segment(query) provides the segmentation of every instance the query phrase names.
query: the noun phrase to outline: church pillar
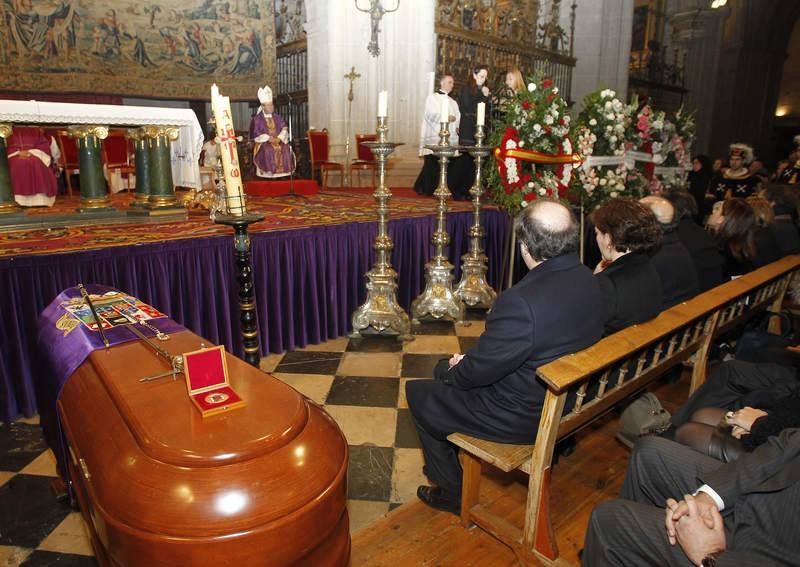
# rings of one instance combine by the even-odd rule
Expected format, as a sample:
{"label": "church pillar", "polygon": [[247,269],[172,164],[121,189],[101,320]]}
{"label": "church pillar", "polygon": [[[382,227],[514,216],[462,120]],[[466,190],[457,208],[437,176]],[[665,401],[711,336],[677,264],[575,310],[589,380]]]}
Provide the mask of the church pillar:
{"label": "church pillar", "polygon": [[715,111],[712,119],[710,151],[717,156],[727,155],[727,144],[740,141],[752,144],[756,154],[771,163],[774,157],[774,141],[772,137],[779,89],[789,37],[800,13],[800,3],[795,0],[775,0],[768,2],[752,0],[729,1],[730,15],[725,21],[719,61],[714,104]]}
{"label": "church pillar", "polygon": [[69,126],[69,135],[76,139],[79,154],[80,174],[80,201],[79,212],[89,212],[110,209],[110,200],[102,165],[101,152],[101,141],[108,136],[108,128],[104,126],[92,125]]}
{"label": "church pillar", "polygon": [[[627,97],[628,71],[631,44],[634,0],[574,0],[575,8],[575,29],[573,39],[573,55],[577,60],[573,73],[571,98],[578,103],[578,109],[582,109],[582,99],[588,94],[600,88],[610,88],[616,91],[618,99],[625,101]],[[566,30],[570,30],[571,6],[573,2],[563,2],[560,17],[560,26]]]}
{"label": "church pillar", "polygon": [[0,215],[13,213],[17,213],[22,209],[15,203],[11,182],[7,155],[6,138],[10,136],[12,132],[12,126],[9,124],[0,124]]}
{"label": "church pillar", "polygon": [[[372,133],[376,132],[377,100],[379,90],[388,90],[389,141],[405,143],[389,159],[388,184],[410,186],[422,165],[417,156],[419,134],[425,99],[429,93],[429,73],[434,71],[436,40],[434,30],[435,0],[400,0],[398,10],[384,14],[379,25],[378,44],[381,54],[375,58],[366,50],[371,38],[371,19],[369,14],[358,10],[354,1],[320,0],[306,3],[307,19],[309,125],[317,129],[327,128],[330,134],[331,158],[344,163],[347,141],[350,147],[349,158],[354,159],[356,151],[354,137],[356,133]],[[349,82],[344,77],[352,68],[362,76],[354,81],[352,105],[348,101]],[[395,0],[382,0],[386,9],[396,7]],[[370,0],[358,0],[359,8],[369,8]]]}
{"label": "church pillar", "polygon": [[128,137],[134,141],[135,176],[136,180],[134,201],[130,206],[137,207],[143,207],[148,201],[150,193],[150,141],[141,128],[128,130]]}
{"label": "church pillar", "polygon": [[689,111],[695,111],[696,129],[696,139],[693,149],[693,154],[706,154],[709,150],[712,123],[715,107],[714,96],[717,83],[716,69],[719,63],[719,49],[722,37],[722,31],[725,18],[730,11],[726,9],[710,9],[707,0],[688,0],[668,19],[673,31],[672,38],[673,46],[679,50],[680,56],[684,62],[685,86],[688,92],[683,105]]}
{"label": "church pillar", "polygon": [[170,207],[175,207],[177,203],[172,175],[170,143],[178,138],[178,129],[173,127],[147,126],[143,128],[149,147],[148,155],[149,161],[149,192],[146,208],[151,209]]}

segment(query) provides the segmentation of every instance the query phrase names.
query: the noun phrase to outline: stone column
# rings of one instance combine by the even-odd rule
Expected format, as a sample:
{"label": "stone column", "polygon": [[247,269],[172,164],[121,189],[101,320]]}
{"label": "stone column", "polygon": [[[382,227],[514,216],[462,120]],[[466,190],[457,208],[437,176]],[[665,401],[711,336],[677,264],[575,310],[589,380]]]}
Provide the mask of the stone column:
{"label": "stone column", "polygon": [[101,141],[108,136],[108,128],[104,126],[92,125],[79,125],[68,127],[69,135],[77,140],[80,168],[80,205],[78,209],[81,213],[111,209],[110,199],[102,165],[101,152]]}
{"label": "stone column", "polygon": [[170,143],[178,138],[178,129],[173,127],[147,126],[143,128],[149,143],[149,193],[146,208],[150,209],[173,208],[180,208],[177,202],[172,175]]}
{"label": "stone column", "polygon": [[714,156],[727,155],[728,144],[739,141],[752,143],[757,155],[771,162],[774,157],[774,145],[773,132],[779,88],[790,35],[800,14],[800,3],[795,0],[772,0],[768,2],[753,0],[738,0],[728,3],[729,14],[724,23],[718,64],[715,72],[717,76],[709,149]]}
{"label": "stone column", "polygon": [[708,1],[702,0],[685,1],[681,9],[669,17],[669,23],[673,30],[673,46],[679,49],[684,62],[685,84],[688,91],[684,104],[685,109],[695,111],[696,129],[696,140],[692,150],[693,154],[708,154],[709,148],[712,119],[714,113],[717,76],[723,25],[729,9],[710,9]]}
{"label": "stone column", "polygon": [[[573,73],[571,98],[577,103],[577,110],[582,109],[582,101],[585,96],[601,87],[615,90],[619,99],[624,101],[627,97],[629,60],[631,46],[634,0],[576,0],[575,32],[573,40],[574,56],[577,60]],[[563,1],[560,17],[560,26],[566,30],[570,29],[570,21],[572,1]]]}
{"label": "stone column", "polygon": [[21,209],[15,201],[11,184],[7,153],[6,138],[10,136],[12,132],[12,126],[9,124],[0,124],[0,215],[7,215],[13,213],[19,213]]}
{"label": "stone column", "polygon": [[135,198],[132,207],[143,207],[148,201],[150,193],[150,140],[141,128],[129,129],[127,135],[134,143],[135,167],[136,184],[135,187]]}
{"label": "stone column", "polygon": [[[357,10],[353,0],[319,0],[306,3],[307,17],[309,124],[316,129],[328,128],[331,147],[331,159],[344,163],[348,113],[347,98],[349,83],[344,77],[352,67],[362,76],[354,82],[354,97],[349,131],[350,159],[355,157],[355,133],[374,133],[377,113],[378,91],[388,90],[388,117],[393,139],[404,144],[394,152],[388,173],[388,186],[412,186],[422,164],[417,155],[425,100],[429,93],[429,73],[435,70],[436,37],[434,30],[436,0],[401,0],[397,11],[385,14],[380,23],[379,45],[381,53],[378,57],[371,56],[367,49],[371,34],[370,15]],[[358,0],[361,7],[369,6],[370,1]],[[384,5],[393,7],[396,3],[384,1]]]}

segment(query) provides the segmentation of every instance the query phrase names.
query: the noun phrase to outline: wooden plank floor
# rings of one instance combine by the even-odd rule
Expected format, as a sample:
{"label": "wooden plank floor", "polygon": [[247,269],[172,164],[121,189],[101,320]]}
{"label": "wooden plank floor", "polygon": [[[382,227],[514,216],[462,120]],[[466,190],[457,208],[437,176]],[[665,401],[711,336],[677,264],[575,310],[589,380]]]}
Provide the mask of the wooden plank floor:
{"label": "wooden plank floor", "polygon": [[[464,530],[454,515],[433,510],[420,502],[411,502],[396,509],[383,518],[353,535],[351,566],[355,567],[378,566],[396,567],[413,566],[470,566],[493,567],[517,565],[513,553],[505,546],[478,528]],[[596,504],[616,497],[620,492],[630,452],[614,439],[618,424],[618,414],[611,413],[579,434],[577,448],[571,456],[564,458],[554,467],[551,507],[558,545],[562,558],[577,564],[590,514]],[[492,469],[486,470],[481,489],[481,499],[492,511],[521,527],[526,497],[527,476],[519,472],[508,474]],[[661,384],[654,391],[668,410],[672,411],[685,400],[688,392],[688,373],[684,372],[682,379],[675,384]]]}

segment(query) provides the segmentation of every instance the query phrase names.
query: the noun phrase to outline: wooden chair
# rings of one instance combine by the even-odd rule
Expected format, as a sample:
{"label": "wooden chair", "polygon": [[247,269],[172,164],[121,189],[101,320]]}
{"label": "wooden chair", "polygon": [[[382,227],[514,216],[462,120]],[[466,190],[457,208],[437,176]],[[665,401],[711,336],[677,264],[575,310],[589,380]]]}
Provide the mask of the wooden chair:
{"label": "wooden chair", "polygon": [[329,160],[329,140],[327,128],[322,130],[308,130],[309,148],[312,167],[312,176],[319,172],[321,183],[324,190],[327,186],[327,179],[328,171],[332,170],[340,172],[340,186],[342,188],[344,172],[344,165],[340,163]]}
{"label": "wooden chair", "polygon": [[131,189],[131,179],[135,172],[135,168],[130,162],[131,150],[132,152],[130,141],[122,130],[110,130],[108,135],[102,143],[102,149],[101,154],[103,163],[107,173],[109,187],[111,187],[111,177],[112,173],[117,172],[126,180],[126,189],[129,193]]}
{"label": "wooden chair", "polygon": [[[568,565],[559,555],[550,513],[550,492],[553,452],[556,442],[589,425],[625,400],[630,400],[649,384],[694,356],[690,395],[704,382],[709,348],[713,339],[765,311],[779,314],[787,286],[800,265],[800,254],[784,258],[739,278],[721,285],[667,310],[651,321],[622,330],[577,353],[565,356],[538,368],[538,377],[547,388],[534,445],[517,445],[491,442],[460,433],[452,433],[447,439],[460,448],[463,470],[461,521],[465,528],[475,524],[511,548],[522,565]],[[508,472],[518,469],[529,475],[527,502],[523,529],[488,511],[479,501],[482,461]],[[778,317],[771,317],[770,332],[774,332]],[[574,400],[574,407],[567,409],[567,398]]]}
{"label": "wooden chair", "polygon": [[361,142],[373,141],[377,140],[377,134],[355,134],[356,146],[356,153],[357,159],[353,160],[350,165],[350,179],[353,180],[353,170],[359,171],[359,186],[360,184],[360,172],[364,170],[371,170],[372,176],[372,187],[375,187],[377,166],[375,156],[369,148]]}
{"label": "wooden chair", "polygon": [[71,182],[72,175],[80,174],[80,163],[78,150],[76,140],[70,137],[66,130],[58,130],[55,135],[61,154],[59,160],[59,164],[64,172],[65,181],[67,189],[69,195],[72,196],[73,192]]}

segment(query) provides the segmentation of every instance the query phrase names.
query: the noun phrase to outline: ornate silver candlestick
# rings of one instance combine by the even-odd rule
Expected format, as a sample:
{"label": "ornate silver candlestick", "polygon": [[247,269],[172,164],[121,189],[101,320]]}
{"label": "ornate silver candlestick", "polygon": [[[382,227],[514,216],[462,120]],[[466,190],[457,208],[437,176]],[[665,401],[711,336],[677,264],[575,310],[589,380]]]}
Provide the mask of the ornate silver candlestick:
{"label": "ornate silver candlestick", "polygon": [[425,265],[425,288],[421,294],[413,300],[411,307],[412,316],[416,322],[426,315],[437,319],[446,318],[462,323],[465,318],[465,305],[453,292],[453,266],[445,256],[444,251],[450,240],[446,229],[447,199],[452,196],[447,184],[448,161],[456,154],[458,147],[450,145],[449,138],[448,122],[441,122],[440,139],[439,145],[426,145],[439,159],[440,166],[439,177],[439,184],[433,195],[438,198],[436,230],[433,235],[432,242],[435,248],[434,257]]}
{"label": "ornate silver candlestick", "polygon": [[398,305],[396,297],[397,283],[397,274],[391,264],[391,252],[393,248],[393,242],[387,231],[389,211],[388,204],[392,194],[386,183],[386,163],[388,157],[400,143],[387,142],[388,125],[386,117],[378,117],[377,134],[377,142],[363,142],[376,156],[378,171],[378,182],[374,194],[378,215],[378,231],[374,242],[375,260],[373,267],[366,273],[367,283],[367,298],[364,304],[357,308],[352,315],[352,337],[363,335],[361,331],[371,327],[380,334],[395,335],[401,340],[411,340],[409,315]]}
{"label": "ornate silver candlestick", "polygon": [[482,247],[482,239],[486,236],[480,220],[481,197],[484,193],[481,180],[482,170],[482,161],[491,154],[491,148],[483,146],[484,135],[484,125],[479,125],[475,136],[476,142],[474,146],[465,148],[475,160],[475,180],[470,192],[473,198],[474,214],[474,221],[469,230],[470,242],[470,249],[462,258],[462,272],[461,279],[454,294],[470,307],[491,308],[496,298],[496,291],[486,282],[487,258]]}

